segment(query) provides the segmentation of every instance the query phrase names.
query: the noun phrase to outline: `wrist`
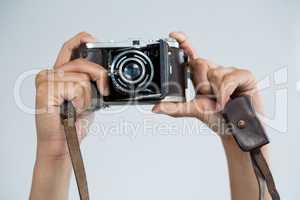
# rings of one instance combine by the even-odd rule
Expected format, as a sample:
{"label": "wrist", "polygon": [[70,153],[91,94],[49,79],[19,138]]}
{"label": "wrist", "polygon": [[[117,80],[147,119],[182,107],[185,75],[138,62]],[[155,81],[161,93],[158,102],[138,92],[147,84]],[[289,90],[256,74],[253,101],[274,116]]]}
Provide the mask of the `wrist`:
{"label": "wrist", "polygon": [[[30,197],[30,199],[67,199],[71,173],[72,171],[72,167],[71,163],[69,159],[55,159],[50,156],[37,156],[34,167],[32,183],[32,187]],[[65,198],[57,198],[62,195]],[[45,198],[45,194],[48,196]]]}
{"label": "wrist", "polygon": [[37,167],[40,169],[46,169],[50,171],[54,171],[58,170],[65,171],[71,170],[72,165],[69,157],[67,154],[63,154],[59,155],[46,152],[39,150],[37,150],[37,153],[35,163],[35,167]]}
{"label": "wrist", "polygon": [[56,162],[60,161],[62,163],[66,163],[70,162],[70,159],[68,151],[66,142],[65,141],[57,142],[46,142],[38,141],[37,146],[37,150],[36,159],[37,161],[50,162]]}
{"label": "wrist", "polygon": [[59,179],[68,180],[70,177],[72,169],[72,165],[70,159],[66,158],[61,158],[57,159],[56,157],[46,156],[42,156],[40,155],[36,157],[36,158],[34,166],[34,179],[32,180],[38,180],[38,182],[42,181],[46,183],[50,181],[50,182],[54,179]]}
{"label": "wrist", "polygon": [[72,167],[72,165],[70,160],[66,158],[64,159],[56,159],[52,157],[42,156],[37,156],[35,162],[35,169],[41,170],[46,172],[49,174],[58,172],[62,173],[70,171]]}

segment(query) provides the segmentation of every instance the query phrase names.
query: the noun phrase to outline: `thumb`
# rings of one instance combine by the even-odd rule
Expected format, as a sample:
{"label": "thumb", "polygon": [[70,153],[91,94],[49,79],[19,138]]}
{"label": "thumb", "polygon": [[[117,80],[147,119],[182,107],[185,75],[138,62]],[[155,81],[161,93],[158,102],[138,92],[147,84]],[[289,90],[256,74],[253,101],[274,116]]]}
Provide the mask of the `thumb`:
{"label": "thumb", "polygon": [[198,105],[196,100],[191,100],[193,101],[176,103],[168,102],[162,102],[158,104],[157,104],[153,107],[152,112],[156,113],[165,114],[174,117],[197,117],[198,113],[200,113],[202,109],[200,104],[199,103]]}

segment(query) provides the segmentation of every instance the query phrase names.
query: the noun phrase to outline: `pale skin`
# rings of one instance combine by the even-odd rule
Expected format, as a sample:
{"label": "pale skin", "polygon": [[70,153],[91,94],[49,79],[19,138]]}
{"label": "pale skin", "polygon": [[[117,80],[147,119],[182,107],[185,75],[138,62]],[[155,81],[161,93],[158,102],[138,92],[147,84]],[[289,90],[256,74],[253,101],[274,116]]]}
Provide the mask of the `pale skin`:
{"label": "pale skin", "polygon": [[[36,78],[36,102],[37,152],[33,175],[32,186],[30,196],[30,200],[49,199],[63,200],[68,199],[68,190],[72,167],[68,153],[63,127],[60,122],[59,109],[59,105],[65,100],[71,100],[76,109],[77,113],[77,118],[76,125],[80,142],[85,136],[87,131],[86,126],[92,122],[93,118],[93,113],[88,112],[87,109],[91,103],[91,90],[90,81],[93,80],[97,82],[98,89],[102,95],[109,95],[106,70],[101,66],[87,61],[83,59],[77,59],[70,62],[72,50],[76,48],[82,43],[91,42],[95,42],[95,38],[90,34],[83,32],[78,34],[65,43],[60,51],[56,61],[52,70],[41,71]],[[227,160],[229,175],[231,194],[231,199],[236,200],[249,200],[258,199],[258,187],[255,175],[252,166],[249,154],[241,151],[233,140],[232,136],[224,133],[221,128],[222,117],[219,113],[224,107],[229,100],[235,96],[244,95],[248,95],[252,97],[256,111],[262,112],[262,103],[259,95],[257,91],[256,81],[254,77],[249,71],[236,68],[225,68],[199,57],[184,33],[174,32],[169,35],[179,42],[181,48],[185,51],[189,58],[189,66],[193,76],[192,80],[197,93],[196,97],[192,101],[181,103],[162,103],[158,104],[153,107],[153,112],[168,115],[174,117],[195,117],[210,127],[218,134],[224,149]],[[265,148],[264,151],[265,156],[268,156]],[[270,199],[268,194],[265,199]],[[216,128],[216,124],[221,126]]]}

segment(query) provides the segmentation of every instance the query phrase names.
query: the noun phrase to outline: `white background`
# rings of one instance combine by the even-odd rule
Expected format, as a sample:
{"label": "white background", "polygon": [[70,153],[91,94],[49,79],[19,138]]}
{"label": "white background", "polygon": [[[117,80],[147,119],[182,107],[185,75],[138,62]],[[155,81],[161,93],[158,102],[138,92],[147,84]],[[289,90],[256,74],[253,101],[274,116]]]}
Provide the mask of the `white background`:
{"label": "white background", "polygon": [[[0,0],[0,66],[1,72],[0,87],[2,94],[0,100],[1,113],[0,152],[0,199],[27,199],[30,190],[32,171],[35,158],[36,137],[34,119],[34,115],[26,113],[15,103],[14,92],[15,82],[22,73],[29,70],[50,68],[63,42],[79,31],[88,31],[101,40],[120,40],[132,37],[150,38],[167,36],[168,32],[175,30],[185,31],[202,57],[210,59],[223,65],[241,66],[252,70],[259,80],[269,77],[270,87],[262,91],[265,103],[265,108],[270,124],[267,129],[271,139],[271,158],[274,175],[283,199],[299,199],[300,162],[299,157],[299,95],[296,91],[296,83],[299,78],[300,50],[300,42],[299,1],[267,0],[237,1],[198,0],[172,1],[152,0],[144,1],[140,0],[78,1],[57,0],[47,1],[26,1]],[[121,113],[113,114],[109,111],[97,113],[95,124],[102,129],[88,137],[83,143],[82,147],[92,199],[116,200],[121,199],[139,200],[168,199],[176,200],[217,199],[230,199],[226,162],[221,144],[218,138],[206,130],[201,131],[204,127],[199,121],[191,119],[174,119],[165,116],[150,114],[150,106],[142,107],[147,113],[142,113],[135,107],[130,107]],[[35,92],[33,76],[24,81],[21,88],[21,96],[24,104],[33,110]],[[274,86],[274,71],[287,67],[288,75],[280,74],[280,80],[287,81]],[[77,189],[73,178],[70,199],[78,199]],[[172,135],[168,134],[163,124],[176,128]],[[135,129],[124,130],[121,126],[130,123]],[[277,101],[275,95],[277,90],[282,90]],[[184,131],[193,135],[179,135]],[[196,129],[188,132],[187,126]],[[112,133],[119,128],[118,135]],[[288,91],[287,98],[283,95]]]}

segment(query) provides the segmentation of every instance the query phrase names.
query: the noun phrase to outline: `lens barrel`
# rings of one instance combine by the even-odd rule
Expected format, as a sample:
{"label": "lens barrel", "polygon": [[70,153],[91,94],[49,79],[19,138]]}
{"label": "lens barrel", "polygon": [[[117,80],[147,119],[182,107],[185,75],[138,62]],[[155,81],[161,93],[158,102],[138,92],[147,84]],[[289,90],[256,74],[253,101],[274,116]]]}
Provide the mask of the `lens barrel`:
{"label": "lens barrel", "polygon": [[152,62],[146,54],[141,51],[133,49],[135,50],[130,50],[124,51],[113,58],[112,64],[110,70],[110,75],[114,88],[119,92],[127,94],[133,94],[138,92],[146,88],[151,82],[153,78],[154,74],[154,70]]}

